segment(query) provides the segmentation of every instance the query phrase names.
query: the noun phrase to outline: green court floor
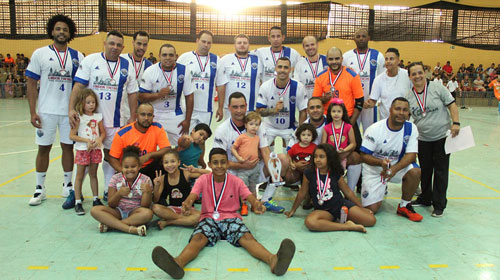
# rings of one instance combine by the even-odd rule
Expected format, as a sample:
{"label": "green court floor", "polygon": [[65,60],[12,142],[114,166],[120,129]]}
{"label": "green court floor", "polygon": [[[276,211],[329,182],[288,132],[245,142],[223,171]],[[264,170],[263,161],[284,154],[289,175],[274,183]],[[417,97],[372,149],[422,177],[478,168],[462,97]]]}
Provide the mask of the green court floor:
{"label": "green court floor", "polygon": [[[399,185],[391,185],[382,209],[377,215],[377,224],[365,234],[353,232],[323,233],[308,232],[303,223],[307,212],[299,208],[295,217],[288,219],[283,215],[269,213],[259,216],[251,213],[244,221],[258,240],[273,253],[277,250],[282,238],[290,238],[296,242],[297,251],[289,270],[282,279],[500,279],[500,167],[500,118],[496,108],[474,108],[460,111],[461,126],[472,125],[477,147],[452,155],[451,162],[448,206],[442,219],[430,217],[433,208],[416,208],[425,217],[421,223],[415,223],[394,214],[401,192]],[[146,238],[115,232],[99,234],[96,221],[90,216],[91,198],[84,202],[86,216],[76,216],[73,210],[64,210],[60,207],[64,199],[60,197],[62,181],[61,154],[58,144],[54,144],[46,184],[49,197],[41,206],[29,207],[28,200],[34,190],[35,177],[34,166],[36,151],[34,130],[29,121],[27,100],[10,100],[0,99],[0,248],[0,279],[170,279],[151,261],[151,250],[159,244],[174,254],[178,254],[187,243],[193,229],[173,227],[161,231],[151,227]],[[236,248],[224,241],[214,247],[205,249],[186,269],[185,279],[274,279],[267,266],[251,257],[242,248]],[[287,189],[278,191],[278,201],[289,209],[296,193]],[[84,195],[91,195],[87,179],[84,186]],[[102,171],[98,173],[102,185]],[[211,147],[211,139],[206,147]]]}

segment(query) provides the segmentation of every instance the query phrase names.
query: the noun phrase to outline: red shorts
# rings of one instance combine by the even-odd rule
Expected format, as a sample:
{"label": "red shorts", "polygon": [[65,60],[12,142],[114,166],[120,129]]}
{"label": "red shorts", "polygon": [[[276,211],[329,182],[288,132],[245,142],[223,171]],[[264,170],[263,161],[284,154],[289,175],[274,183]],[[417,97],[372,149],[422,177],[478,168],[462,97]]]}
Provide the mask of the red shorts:
{"label": "red shorts", "polygon": [[75,164],[80,165],[88,165],[91,163],[97,164],[102,162],[102,151],[99,149],[95,149],[90,151],[84,150],[77,150],[76,153],[75,160]]}

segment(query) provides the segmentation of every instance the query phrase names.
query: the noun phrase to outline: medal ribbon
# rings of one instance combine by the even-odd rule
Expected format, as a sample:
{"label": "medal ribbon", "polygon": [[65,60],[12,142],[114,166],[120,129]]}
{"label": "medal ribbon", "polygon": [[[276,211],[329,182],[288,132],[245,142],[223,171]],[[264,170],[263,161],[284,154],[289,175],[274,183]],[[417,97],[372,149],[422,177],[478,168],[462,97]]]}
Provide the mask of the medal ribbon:
{"label": "medal ribbon", "polygon": [[166,72],[168,71],[164,69],[162,65],[161,67],[162,71],[162,73],[164,77],[167,82],[168,85],[171,85],[172,75],[173,77],[173,71],[175,67],[170,71],[170,75],[168,77],[165,72]]}
{"label": "medal ribbon", "polygon": [[361,61],[359,51],[355,51],[357,59],[358,65],[360,70],[358,71],[362,72],[364,68],[367,58],[369,55],[370,49],[368,49],[362,62]]}
{"label": "medal ribbon", "polygon": [[317,182],[317,189],[321,199],[325,196],[327,190],[330,183],[329,172],[327,174],[324,183],[322,180],[321,182],[319,170],[320,169],[316,168]]}
{"label": "medal ribbon", "polygon": [[278,59],[282,57],[284,52],[283,47],[281,48],[280,53],[277,59],[275,56],[275,53],[273,51],[271,46],[270,49],[273,59],[274,65],[276,65]]}
{"label": "medal ribbon", "polygon": [[138,79],[139,74],[142,69],[143,61],[144,63],[144,58],[141,60],[138,68],[136,68],[136,61],[133,56],[131,57],[129,53],[129,56],[133,62],[134,67],[136,75],[136,79]]}
{"label": "medal ribbon", "polygon": [[120,62],[120,57],[118,57],[118,59],[116,63],[113,72],[111,69],[108,59],[107,60],[106,56],[104,52],[103,55],[106,61],[109,75],[110,75],[111,79],[113,79],[119,68]]}
{"label": "medal ribbon", "polygon": [[335,131],[335,127],[333,121],[332,122],[332,129],[334,137],[334,139],[336,150],[339,150],[341,143],[342,136],[344,129],[344,121],[342,121],[341,128],[338,140]]}
{"label": "medal ribbon", "polygon": [[233,119],[230,119],[230,123],[232,127],[238,134],[239,135],[243,134],[242,133],[234,123],[232,120]]}
{"label": "medal ribbon", "polygon": [[133,188],[139,180],[141,176],[140,172],[138,177],[137,175],[137,177],[131,186],[128,181],[124,175],[122,173],[122,176],[125,181],[127,185],[130,189],[131,193],[133,189]]}
{"label": "medal ribbon", "polygon": [[[236,57],[238,61],[241,68],[242,72],[245,72],[246,68],[249,58],[249,57],[242,59],[241,59],[235,54]],[[242,60],[245,60],[245,63],[243,64],[242,65]]]}
{"label": "medal ribbon", "polygon": [[59,50],[54,46],[56,45],[51,45],[53,46],[53,50],[56,54],[57,55],[58,61],[61,67],[61,70],[65,70],[65,67],[67,59],[68,48],[67,47],[65,51],[62,59],[59,53]]}
{"label": "medal ribbon", "polygon": [[414,86],[412,90],[417,100],[417,102],[423,113],[425,113],[425,108],[427,96],[427,82],[424,87],[424,90],[422,96],[422,100],[416,90],[416,89]]}
{"label": "medal ribbon", "polygon": [[306,60],[312,72],[313,76],[313,78],[317,78],[317,75],[320,62],[319,55],[318,58],[316,62],[316,66],[315,69],[313,68],[312,63],[306,56]]}
{"label": "medal ribbon", "polygon": [[218,209],[221,199],[222,198],[226,187],[227,179],[227,173],[226,173],[222,188],[218,200],[216,197],[216,193],[215,188],[214,177],[212,173],[212,179],[211,181],[212,185],[212,190],[214,206],[214,212],[218,212]]}
{"label": "medal ribbon", "polygon": [[[278,96],[281,97],[285,94],[289,87],[291,83],[291,79],[290,78],[287,84],[284,89],[280,92],[278,92]],[[277,85],[276,82],[276,77],[274,80],[275,87],[279,90],[280,90]]]}
{"label": "medal ribbon", "polygon": [[332,89],[333,87],[334,89],[334,86],[341,75],[343,71],[343,67],[341,65],[341,69],[337,75],[333,82],[332,81],[332,74],[333,74],[329,68],[330,75],[329,76],[329,81]]}
{"label": "medal ribbon", "polygon": [[197,52],[194,52],[195,55],[197,59],[201,72],[205,72],[206,67],[210,59],[210,57],[211,56],[207,55],[207,59],[205,63],[205,65],[202,65],[201,59],[199,55],[198,56]]}

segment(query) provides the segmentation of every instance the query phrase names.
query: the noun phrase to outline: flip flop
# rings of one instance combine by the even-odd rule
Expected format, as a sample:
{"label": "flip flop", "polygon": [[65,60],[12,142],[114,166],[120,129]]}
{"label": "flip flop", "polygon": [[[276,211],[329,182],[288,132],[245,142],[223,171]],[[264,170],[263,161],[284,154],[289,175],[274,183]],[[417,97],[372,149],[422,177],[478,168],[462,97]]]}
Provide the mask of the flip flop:
{"label": "flip flop", "polygon": [[100,223],[99,222],[98,228],[100,233],[104,233],[108,231],[108,226],[104,224]]}
{"label": "flip flop", "polygon": [[183,278],[184,274],[183,268],[178,265],[175,261],[173,257],[161,246],[156,246],[152,252],[152,259],[155,264],[161,269],[175,279],[179,279]]}
{"label": "flip flop", "polygon": [[284,239],[281,243],[280,247],[277,253],[277,261],[276,265],[274,269],[274,274],[278,276],[282,276],[286,273],[295,253],[295,245],[292,240],[288,239]]}

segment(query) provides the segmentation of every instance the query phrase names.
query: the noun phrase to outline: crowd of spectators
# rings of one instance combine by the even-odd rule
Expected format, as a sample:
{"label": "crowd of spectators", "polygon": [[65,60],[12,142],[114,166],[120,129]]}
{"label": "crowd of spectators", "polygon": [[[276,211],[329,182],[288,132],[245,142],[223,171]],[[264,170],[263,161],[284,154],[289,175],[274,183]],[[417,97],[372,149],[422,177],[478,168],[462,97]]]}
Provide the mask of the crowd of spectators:
{"label": "crowd of spectators", "polygon": [[26,83],[25,70],[29,62],[29,58],[22,54],[17,53],[15,58],[8,53],[4,58],[3,54],[0,54],[0,79],[1,97],[4,98],[9,97],[13,98],[17,97],[24,98],[26,95]]}

